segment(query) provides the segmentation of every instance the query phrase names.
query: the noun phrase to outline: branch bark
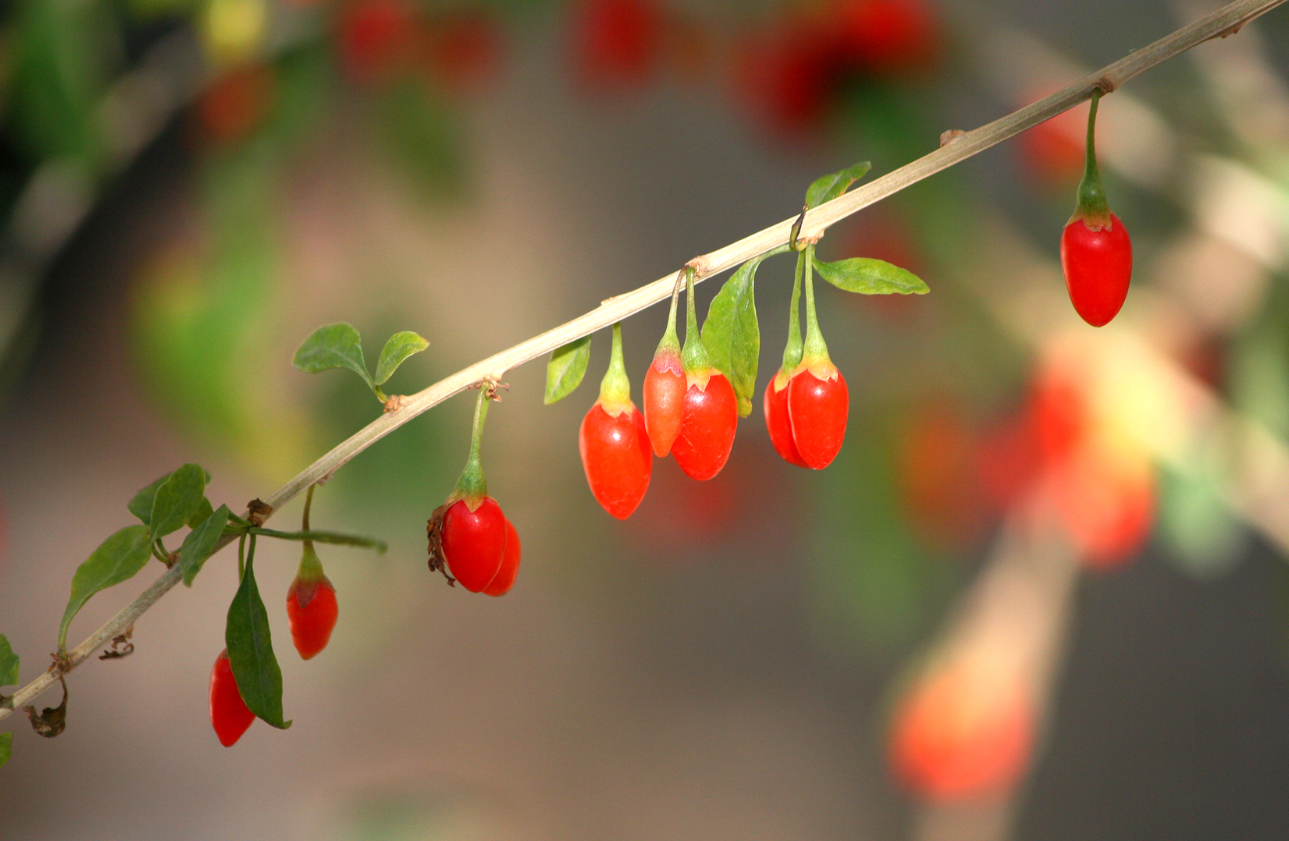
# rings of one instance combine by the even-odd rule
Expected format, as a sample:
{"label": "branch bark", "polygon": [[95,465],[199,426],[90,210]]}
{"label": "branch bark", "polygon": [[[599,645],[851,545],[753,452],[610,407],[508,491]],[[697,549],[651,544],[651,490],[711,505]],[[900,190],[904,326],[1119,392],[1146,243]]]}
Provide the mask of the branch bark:
{"label": "branch bark", "polygon": [[[1237,0],[1047,97],[970,132],[946,131],[939,149],[808,212],[801,226],[800,239],[818,238],[831,225],[934,174],[955,165],[1083,102],[1097,89],[1108,95],[1137,75],[1208,40],[1234,34],[1247,23],[1287,0]],[[564,344],[597,331],[670,297],[676,276],[671,274],[632,291],[606,300],[594,310],[463,369],[414,394],[392,403],[395,407],[342,442],[264,500],[275,512],[312,484],[325,479],[366,448],[430,408],[484,380],[498,381],[512,368],[545,355]],[[54,685],[65,674],[126,629],[183,578],[177,565],[161,576],[133,602],[68,653],[64,667],[57,664],[18,691],[0,709],[1,720]],[[795,216],[691,261],[697,283],[789,242]],[[233,541],[228,537],[219,543],[216,552]]]}

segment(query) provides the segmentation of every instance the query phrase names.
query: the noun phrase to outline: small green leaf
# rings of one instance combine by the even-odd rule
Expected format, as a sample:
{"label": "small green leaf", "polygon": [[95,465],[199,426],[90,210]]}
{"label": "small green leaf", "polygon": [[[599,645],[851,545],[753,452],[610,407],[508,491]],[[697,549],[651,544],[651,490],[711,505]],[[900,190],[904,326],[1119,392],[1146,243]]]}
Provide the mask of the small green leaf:
{"label": "small green leaf", "polygon": [[10,644],[4,635],[0,633],[0,687],[18,684],[20,658],[13,652]]}
{"label": "small green leaf", "polygon": [[212,514],[214,509],[208,498],[203,496],[194,512],[187,522],[188,528],[194,528],[198,525],[206,520]]}
{"label": "small green leaf", "polygon": [[546,405],[554,404],[574,391],[580,384],[588,367],[590,356],[590,336],[584,336],[557,349],[553,352],[548,364],[546,387],[544,401]]}
{"label": "small green leaf", "polygon": [[850,258],[835,262],[814,261],[815,270],[828,282],[845,291],[863,294],[926,294],[930,290],[923,281],[911,272],[887,262],[873,258]]}
{"label": "small green leaf", "polygon": [[378,385],[385,383],[400,365],[404,361],[411,356],[425,350],[428,346],[428,341],[413,331],[402,331],[390,337],[382,350],[379,358],[374,381]]}
{"label": "small green leaf", "polygon": [[12,751],[12,732],[0,733],[0,768],[8,762],[11,757]]}
{"label": "small green leaf", "polygon": [[151,537],[156,539],[172,533],[187,523],[195,514],[203,501],[207,473],[198,464],[185,464],[175,471],[161,485],[156,492],[149,521]]}
{"label": "small green leaf", "polygon": [[316,373],[333,368],[346,367],[358,374],[368,386],[374,388],[375,384],[366,368],[359,332],[346,321],[320,327],[304,341],[294,355],[293,364],[298,368],[309,373]]}
{"label": "small green leaf", "polygon": [[[172,474],[167,473],[137,492],[126,508],[142,522],[147,526],[150,522],[152,509],[156,493],[162,484],[169,479]],[[207,471],[204,476],[206,484],[211,481],[211,475]]]}
{"label": "small green leaf", "polygon": [[123,528],[106,539],[77,570],[73,579],[70,598],[59,628],[59,651],[64,650],[67,632],[71,621],[87,601],[97,592],[130,579],[146,565],[151,556],[151,544],[147,526],[136,525]]}
{"label": "small green leaf", "polygon": [[248,708],[257,716],[273,726],[282,729],[288,728],[292,722],[283,720],[282,703],[282,675],[273,651],[267,611],[259,594],[253,572],[253,560],[248,557],[243,578],[228,611],[226,630],[226,644],[231,666],[238,688]]}
{"label": "small green leaf", "polygon": [[193,580],[213,551],[215,546],[222,536],[224,528],[229,519],[230,512],[226,505],[223,505],[195,527],[186,537],[179,551],[178,562],[183,573],[184,585],[191,587]]}
{"label": "small green leaf", "polygon": [[712,301],[702,329],[702,340],[709,353],[712,364],[730,380],[736,394],[739,415],[745,417],[752,412],[752,398],[755,391],[760,344],[759,325],[755,305],[754,285],[756,272],[763,259],[783,250],[787,247],[766,254],[745,263],[732,275]]}
{"label": "small green leaf", "polygon": [[809,187],[806,194],[806,206],[812,208],[838,197],[844,194],[854,182],[862,178],[871,169],[871,162],[864,161],[835,173],[821,177],[812,183]]}

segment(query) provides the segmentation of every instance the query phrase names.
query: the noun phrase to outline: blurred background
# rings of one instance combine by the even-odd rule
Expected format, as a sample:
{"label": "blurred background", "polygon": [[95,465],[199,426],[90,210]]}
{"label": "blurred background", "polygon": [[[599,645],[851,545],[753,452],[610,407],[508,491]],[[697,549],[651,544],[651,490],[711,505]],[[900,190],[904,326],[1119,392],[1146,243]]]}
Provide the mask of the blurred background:
{"label": "blurred background", "polygon": [[[132,657],[87,665],[71,675],[67,732],[48,742],[13,715],[14,758],[0,773],[0,836],[16,839],[747,839],[1270,838],[1289,817],[1289,290],[1289,10],[1151,70],[1103,102],[1097,139],[1110,204],[1132,233],[1137,261],[1127,305],[1111,326],[1087,328],[1067,301],[1056,252],[1081,170],[1086,105],[836,225],[819,246],[822,257],[879,256],[920,273],[932,295],[878,300],[820,287],[820,324],[852,394],[848,441],[827,471],[800,471],[774,455],[759,410],[742,422],[728,467],[704,485],[657,460],[648,497],[628,522],[610,519],[585,487],[576,433],[607,362],[607,333],[596,335],[586,384],[560,405],[542,406],[543,364],[516,368],[484,438],[489,487],[524,538],[519,580],[503,600],[471,596],[427,572],[424,520],[450,491],[466,455],[472,396],[453,398],[364,452],[317,492],[313,525],[385,537],[388,554],[320,547],[341,611],[329,648],[306,664],[289,647],[284,603],[299,547],[263,545],[258,569],[284,674],[288,732],[258,724],[228,750],[209,727],[207,684],[237,580],[230,552],[215,557],[192,589],[177,588],[137,623]],[[490,0],[21,0],[5,5],[0,27],[0,628],[23,658],[24,683],[45,669],[73,571],[106,535],[132,521],[124,506],[139,487],[188,460],[212,471],[211,500],[234,507],[269,492],[381,411],[356,376],[294,370],[291,353],[318,324],[347,319],[364,333],[369,360],[390,332],[415,329],[431,341],[385,388],[405,394],[794,213],[811,179],[867,158],[880,175],[936,148],[941,131],[976,127],[1043,96],[1218,6],[1207,0],[942,0]],[[779,362],[792,273],[785,257],[761,268],[762,386]],[[625,323],[626,360],[637,391],[665,319],[660,305]],[[160,573],[160,566],[94,599],[71,628],[79,641]],[[292,528],[298,504],[272,522]],[[700,312],[719,286],[700,286]]]}

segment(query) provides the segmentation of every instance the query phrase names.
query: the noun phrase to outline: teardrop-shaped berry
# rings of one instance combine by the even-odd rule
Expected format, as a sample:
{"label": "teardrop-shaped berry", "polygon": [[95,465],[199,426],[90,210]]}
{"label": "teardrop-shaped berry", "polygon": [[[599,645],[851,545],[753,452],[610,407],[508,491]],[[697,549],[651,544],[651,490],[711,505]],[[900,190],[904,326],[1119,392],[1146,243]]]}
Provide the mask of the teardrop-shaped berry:
{"label": "teardrop-shaped berry", "polygon": [[788,386],[781,389],[775,389],[777,377],[773,377],[767,384],[763,401],[763,405],[767,428],[772,444],[779,455],[788,462],[801,467],[808,467],[799,452],[793,439],[788,408]]}
{"label": "teardrop-shaped berry", "polygon": [[606,511],[618,519],[626,519],[636,508],[646,493],[651,476],[653,455],[644,419],[634,404],[629,403],[615,415],[608,414],[602,402],[596,402],[584,418],[579,431],[579,449],[588,483],[595,498]]}
{"label": "teardrop-shaped berry", "polygon": [[475,511],[470,511],[464,499],[455,501],[444,515],[442,530],[442,551],[450,573],[464,588],[472,592],[482,592],[497,575],[504,557],[506,544],[506,519],[499,505],[490,496],[484,498]]}
{"label": "teardrop-shaped berry", "polygon": [[702,481],[711,479],[720,472],[729,457],[736,431],[738,418],[736,397],[732,385],[724,375],[712,370],[705,388],[696,382],[689,386],[684,395],[684,410],[681,430],[671,451],[682,470],[692,478]]}
{"label": "teardrop-shaped berry", "polygon": [[[795,374],[789,384],[787,401],[794,442],[801,457],[808,467],[818,470],[827,467],[838,453],[844,441],[848,415],[848,390],[844,379],[834,366],[829,363],[814,370],[804,367]],[[816,375],[816,370],[825,375],[822,379]]]}
{"label": "teardrop-shaped berry", "polygon": [[217,658],[213,667],[209,684],[210,712],[212,724],[221,744],[228,747],[236,743],[255,720],[255,716],[249,709],[242,698],[234,677],[227,651],[223,650]]}
{"label": "teardrop-shaped berry", "polygon": [[1063,230],[1060,251],[1062,266],[1071,302],[1081,317],[1089,324],[1096,327],[1104,326],[1115,317],[1126,300],[1132,271],[1132,254],[1130,238],[1122,222],[1111,212],[1109,225],[1094,230],[1081,218],[1072,219]]}
{"label": "teardrop-shaped berry", "polygon": [[521,557],[521,546],[520,539],[512,523],[507,519],[505,524],[507,533],[505,554],[500,568],[493,580],[483,591],[487,595],[498,597],[506,594],[511,588],[516,579]]}
{"label": "teardrop-shaped berry", "polygon": [[325,648],[336,623],[338,614],[338,607],[334,587],[324,575],[320,580],[309,580],[298,575],[289,588],[287,599],[287,610],[293,642],[301,657],[309,660]]}
{"label": "teardrop-shaped berry", "polygon": [[683,419],[684,397],[686,390],[686,381],[679,356],[674,353],[667,354],[661,351],[655,357],[644,378],[643,396],[644,418],[648,436],[655,454],[660,458],[667,456],[680,432]]}

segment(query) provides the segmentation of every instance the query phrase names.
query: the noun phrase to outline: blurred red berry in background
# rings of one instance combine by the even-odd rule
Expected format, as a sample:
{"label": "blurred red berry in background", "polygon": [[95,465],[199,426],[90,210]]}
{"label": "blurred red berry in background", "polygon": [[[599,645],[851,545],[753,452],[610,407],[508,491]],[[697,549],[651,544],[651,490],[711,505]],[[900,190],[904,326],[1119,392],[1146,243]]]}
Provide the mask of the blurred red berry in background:
{"label": "blurred red berry in background", "polygon": [[638,87],[651,80],[657,69],[663,40],[663,13],[653,0],[580,0],[572,7],[570,24],[573,67],[579,83],[597,92],[603,92]]}
{"label": "blurred red berry in background", "polygon": [[273,106],[275,85],[272,67],[259,61],[238,66],[222,74],[199,95],[196,105],[196,115],[200,139],[218,146],[232,145],[248,137],[262,122]]}
{"label": "blurred red berry in background", "polygon": [[504,53],[503,38],[496,22],[485,10],[472,8],[452,11],[426,22],[421,29],[422,59],[426,72],[439,90],[453,97],[467,97],[481,93],[496,79],[500,70]]}
{"label": "blurred red berry in background", "polygon": [[407,68],[411,58],[416,38],[414,8],[404,0],[356,0],[343,9],[337,30],[338,46],[342,67],[351,78],[364,82],[384,80]]}
{"label": "blurred red berry in background", "polygon": [[824,16],[835,23],[839,46],[847,66],[856,71],[878,75],[895,75],[928,70],[933,66],[940,52],[940,35],[939,22],[930,5],[922,0],[837,0]]}

